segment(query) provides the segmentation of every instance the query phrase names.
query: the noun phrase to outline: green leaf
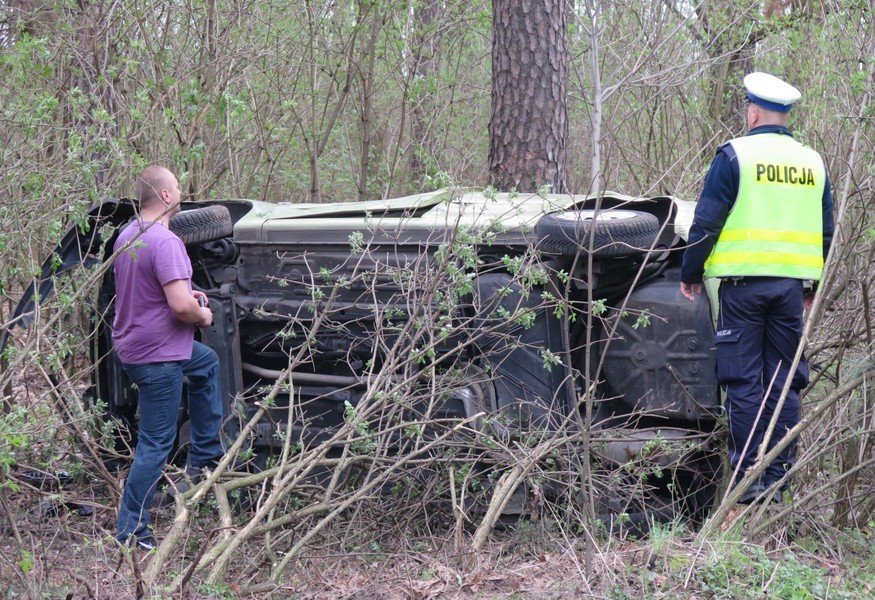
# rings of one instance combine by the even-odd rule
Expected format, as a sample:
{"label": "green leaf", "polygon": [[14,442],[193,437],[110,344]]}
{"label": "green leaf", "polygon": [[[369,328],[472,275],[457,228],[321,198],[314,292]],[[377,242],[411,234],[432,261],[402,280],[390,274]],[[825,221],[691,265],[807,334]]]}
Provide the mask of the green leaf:
{"label": "green leaf", "polygon": [[26,575],[32,571],[34,567],[33,556],[31,552],[22,549],[20,552],[20,560],[18,561],[18,565],[22,573]]}

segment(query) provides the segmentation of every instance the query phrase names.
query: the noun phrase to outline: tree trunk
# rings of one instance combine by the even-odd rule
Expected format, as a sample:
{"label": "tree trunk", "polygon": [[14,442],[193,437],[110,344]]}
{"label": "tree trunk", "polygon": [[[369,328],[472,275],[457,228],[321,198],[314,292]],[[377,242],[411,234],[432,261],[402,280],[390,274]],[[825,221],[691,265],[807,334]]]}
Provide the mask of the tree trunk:
{"label": "tree trunk", "polygon": [[489,127],[490,142],[489,163],[491,184],[500,190],[516,189],[523,192],[534,192],[544,185],[549,185],[553,193],[565,192],[568,124],[567,113],[568,52],[567,47],[567,0],[493,0],[492,89],[492,108]]}
{"label": "tree trunk", "polygon": [[415,43],[413,68],[415,81],[414,102],[412,112],[411,127],[414,149],[411,155],[411,180],[420,186],[424,184],[428,169],[428,162],[433,157],[434,143],[430,132],[434,109],[432,80],[437,74],[436,57],[439,41],[434,29],[441,13],[441,4],[439,0],[424,0],[416,4],[414,21]]}
{"label": "tree trunk", "polygon": [[600,31],[599,18],[600,8],[592,2],[586,2],[586,8],[591,21],[590,34],[591,49],[590,47],[593,88],[592,92],[593,106],[591,121],[591,164],[589,194],[596,195],[603,191],[603,180],[601,150],[601,139],[604,99],[601,78],[600,55]]}
{"label": "tree trunk", "polygon": [[357,196],[359,201],[367,200],[368,194],[367,185],[369,176],[372,135],[371,119],[374,90],[374,75],[376,55],[376,47],[377,37],[383,24],[379,14],[375,14],[372,19],[370,37],[361,61],[366,65],[364,73],[360,73],[361,85],[361,94],[359,111],[361,140],[359,156],[359,177],[357,187]]}

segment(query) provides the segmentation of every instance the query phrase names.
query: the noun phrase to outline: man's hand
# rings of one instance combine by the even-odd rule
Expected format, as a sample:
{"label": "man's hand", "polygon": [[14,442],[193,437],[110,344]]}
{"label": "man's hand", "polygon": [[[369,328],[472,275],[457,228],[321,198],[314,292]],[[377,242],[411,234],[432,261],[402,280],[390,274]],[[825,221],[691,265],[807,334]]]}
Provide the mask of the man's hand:
{"label": "man's hand", "polygon": [[196,290],[192,290],[192,295],[198,302],[200,309],[200,319],[196,324],[202,327],[207,327],[211,325],[213,320],[213,316],[211,310],[208,308],[209,300],[208,296],[203,292]]}
{"label": "man's hand", "polygon": [[213,320],[213,315],[211,310],[205,306],[200,308],[199,319],[196,325],[203,327],[208,327],[212,324]]}
{"label": "man's hand", "polygon": [[813,304],[815,294],[814,292],[810,292],[803,295],[803,307],[804,311],[809,311]]}
{"label": "man's hand", "polygon": [[196,300],[198,300],[200,306],[204,307],[209,305],[209,300],[208,296],[204,293],[198,290],[193,290],[191,293]]}
{"label": "man's hand", "polygon": [[696,297],[701,295],[703,291],[703,287],[701,283],[697,283],[689,284],[691,283],[680,282],[680,290],[684,297],[685,297],[691,302],[695,302]]}
{"label": "man's hand", "polygon": [[176,317],[185,322],[205,327],[212,324],[213,316],[211,310],[205,306],[200,305],[199,299],[203,298],[204,304],[209,300],[202,292],[189,290],[189,282],[181,279],[171,281],[163,286],[168,304]]}

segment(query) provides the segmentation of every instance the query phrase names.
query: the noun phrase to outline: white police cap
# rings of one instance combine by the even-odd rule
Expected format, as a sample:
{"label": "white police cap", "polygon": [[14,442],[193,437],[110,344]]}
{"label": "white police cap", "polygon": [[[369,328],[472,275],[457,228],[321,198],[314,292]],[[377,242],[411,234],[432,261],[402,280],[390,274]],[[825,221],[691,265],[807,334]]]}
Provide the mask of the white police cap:
{"label": "white police cap", "polygon": [[797,88],[774,76],[763,72],[754,72],[745,76],[743,81],[750,101],[767,109],[780,112],[786,112],[790,110],[793,104],[801,97],[801,93]]}

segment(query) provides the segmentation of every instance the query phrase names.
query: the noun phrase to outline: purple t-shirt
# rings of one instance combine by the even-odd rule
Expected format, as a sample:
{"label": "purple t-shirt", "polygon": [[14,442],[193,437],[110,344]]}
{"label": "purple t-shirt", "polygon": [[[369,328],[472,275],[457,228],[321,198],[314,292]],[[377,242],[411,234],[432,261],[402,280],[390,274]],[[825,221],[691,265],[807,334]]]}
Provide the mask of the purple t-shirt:
{"label": "purple t-shirt", "polygon": [[144,222],[135,220],[122,231],[114,245],[116,251],[132,239],[137,238],[127,250],[118,255],[114,264],[116,291],[113,337],[115,349],[122,362],[129,364],[138,364],[191,359],[195,326],[177,318],[168,303],[162,286],[174,280],[185,280],[191,290],[192,267],[182,240],[159,222]]}

